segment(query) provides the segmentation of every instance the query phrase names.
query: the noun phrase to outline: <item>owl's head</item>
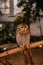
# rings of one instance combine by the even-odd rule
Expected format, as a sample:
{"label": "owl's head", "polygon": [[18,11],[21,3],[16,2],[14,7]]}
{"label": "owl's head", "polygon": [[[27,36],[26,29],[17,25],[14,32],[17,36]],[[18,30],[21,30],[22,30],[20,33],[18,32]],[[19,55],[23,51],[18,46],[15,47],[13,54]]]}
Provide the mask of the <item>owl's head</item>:
{"label": "owl's head", "polygon": [[23,23],[21,25],[20,23],[17,27],[17,29],[21,35],[22,33],[23,35],[28,33],[29,32],[29,28],[27,24]]}

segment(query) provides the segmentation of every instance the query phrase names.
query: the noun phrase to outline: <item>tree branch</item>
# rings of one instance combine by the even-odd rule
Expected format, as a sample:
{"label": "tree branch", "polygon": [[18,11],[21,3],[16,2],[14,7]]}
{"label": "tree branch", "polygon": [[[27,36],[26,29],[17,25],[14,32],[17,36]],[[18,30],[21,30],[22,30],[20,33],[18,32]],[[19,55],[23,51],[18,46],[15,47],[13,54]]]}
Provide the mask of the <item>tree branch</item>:
{"label": "tree branch", "polygon": [[[16,53],[23,51],[23,49],[19,47],[20,48],[16,48],[14,49],[8,50],[2,53],[0,53],[0,57],[3,57],[11,54]],[[30,47],[28,45],[28,49],[31,48],[34,48],[40,46],[38,45],[43,45],[43,40],[38,42],[32,43],[31,42]]]}

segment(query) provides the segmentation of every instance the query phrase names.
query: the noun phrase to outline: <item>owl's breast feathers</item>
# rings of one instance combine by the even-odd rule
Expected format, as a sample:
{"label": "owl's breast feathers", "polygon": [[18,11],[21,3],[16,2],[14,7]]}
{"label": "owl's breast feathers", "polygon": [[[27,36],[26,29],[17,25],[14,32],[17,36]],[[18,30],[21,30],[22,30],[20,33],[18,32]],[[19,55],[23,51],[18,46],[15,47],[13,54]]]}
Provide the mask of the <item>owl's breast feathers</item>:
{"label": "owl's breast feathers", "polygon": [[19,34],[19,31],[16,36],[16,39],[17,43],[20,47],[24,47],[24,46],[29,44],[30,40],[30,34],[28,33],[27,35],[23,35]]}

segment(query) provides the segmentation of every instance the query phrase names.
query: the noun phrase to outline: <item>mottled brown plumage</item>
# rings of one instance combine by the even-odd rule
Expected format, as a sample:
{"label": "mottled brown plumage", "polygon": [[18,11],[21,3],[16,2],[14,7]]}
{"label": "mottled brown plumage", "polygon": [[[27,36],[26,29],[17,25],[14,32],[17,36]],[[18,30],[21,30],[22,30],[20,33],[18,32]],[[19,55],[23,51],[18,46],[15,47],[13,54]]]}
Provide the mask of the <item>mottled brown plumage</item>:
{"label": "mottled brown plumage", "polygon": [[29,28],[27,24],[20,24],[17,26],[16,35],[16,39],[18,46],[21,46],[19,47],[23,48],[28,45],[29,45],[30,39],[30,37]]}

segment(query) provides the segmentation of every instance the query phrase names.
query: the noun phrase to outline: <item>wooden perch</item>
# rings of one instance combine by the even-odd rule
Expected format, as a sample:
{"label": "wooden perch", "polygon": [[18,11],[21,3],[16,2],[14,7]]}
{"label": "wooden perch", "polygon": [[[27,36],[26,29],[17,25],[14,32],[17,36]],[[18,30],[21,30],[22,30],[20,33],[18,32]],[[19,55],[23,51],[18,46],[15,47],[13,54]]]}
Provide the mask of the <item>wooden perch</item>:
{"label": "wooden perch", "polygon": [[[3,57],[11,54],[16,53],[23,51],[23,49],[21,48],[16,48],[14,49],[8,50],[2,53],[0,53],[0,57]],[[38,45],[43,45],[43,40],[38,42],[32,43],[30,44],[30,48],[34,48],[40,46]],[[29,46],[28,47],[29,49]]]}
{"label": "wooden perch", "polygon": [[41,41],[40,41],[33,43],[30,44],[30,48],[40,47],[39,46],[39,45],[43,45],[43,40]]}

